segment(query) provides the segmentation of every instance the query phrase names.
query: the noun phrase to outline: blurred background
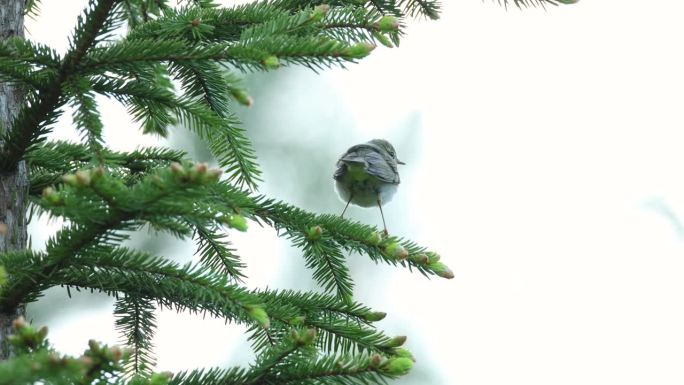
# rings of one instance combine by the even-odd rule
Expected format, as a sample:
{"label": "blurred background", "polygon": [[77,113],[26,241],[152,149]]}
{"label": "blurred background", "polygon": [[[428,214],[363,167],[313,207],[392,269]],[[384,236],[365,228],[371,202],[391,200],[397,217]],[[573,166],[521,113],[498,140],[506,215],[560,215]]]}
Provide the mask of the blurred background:
{"label": "blurred background", "polygon": [[[375,138],[389,139],[406,165],[400,169],[402,183],[393,201],[383,208],[391,233],[408,238],[439,252],[455,274],[454,280],[428,279],[405,270],[375,265],[364,256],[350,255],[348,262],[356,282],[355,298],[389,316],[378,325],[390,335],[409,335],[407,346],[419,359],[414,369],[400,384],[680,384],[684,382],[684,278],[684,230],[679,218],[684,214],[683,147],[684,55],[682,46],[684,3],[678,1],[588,0],[572,6],[508,11],[493,1],[444,0],[442,18],[437,22],[411,21],[399,49],[379,48],[359,64],[315,74],[301,67],[244,76],[255,106],[238,111],[257,150],[265,177],[260,192],[317,213],[340,213],[344,205],[333,190],[332,174],[336,160],[349,146]],[[241,327],[188,314],[158,312],[157,369],[176,371],[201,367],[245,365],[253,358]],[[76,293],[69,300],[64,289],[54,288],[27,310],[33,323],[49,325],[56,349],[78,355],[91,337],[115,345],[113,301],[99,294]],[[229,234],[247,264],[248,286],[317,290],[298,252],[271,230],[253,224],[247,233]],[[161,144],[184,148],[201,161],[208,154],[194,138],[176,129],[167,141],[141,136],[123,108],[101,99],[108,141],[115,149],[129,150],[141,145]],[[86,1],[43,1],[41,17],[27,22],[28,37],[64,51],[71,28]],[[144,232],[131,240],[134,245],[182,262],[193,260],[193,246]],[[30,226],[33,246],[39,248],[59,225],[36,218]],[[351,207],[348,217],[381,226],[377,210]],[[60,122],[54,138],[76,138],[68,118]]]}

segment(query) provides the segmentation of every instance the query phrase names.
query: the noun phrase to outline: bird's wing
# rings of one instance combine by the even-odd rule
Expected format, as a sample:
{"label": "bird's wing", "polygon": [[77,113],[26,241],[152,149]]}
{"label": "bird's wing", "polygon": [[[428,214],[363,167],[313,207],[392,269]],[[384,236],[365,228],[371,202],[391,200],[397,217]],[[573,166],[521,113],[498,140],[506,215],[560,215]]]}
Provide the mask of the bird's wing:
{"label": "bird's wing", "polygon": [[367,164],[362,154],[357,151],[352,148],[344,154],[342,156],[337,163],[337,168],[334,174],[333,178],[336,180],[340,180],[344,176],[347,171],[347,164],[357,164],[361,165],[365,168],[367,168]]}
{"label": "bird's wing", "polygon": [[338,161],[336,170],[334,175],[334,179],[338,180],[343,177],[347,170],[347,165],[354,164],[363,165],[368,173],[382,181],[388,183],[398,184],[400,180],[397,170],[397,166],[392,159],[385,157],[377,146],[367,143],[352,146],[346,153],[342,155]]}
{"label": "bird's wing", "polygon": [[368,173],[374,176],[383,182],[397,184],[400,182],[397,166],[391,159],[387,159],[383,154],[376,151],[370,151],[366,154],[365,158],[367,165],[367,169]]}

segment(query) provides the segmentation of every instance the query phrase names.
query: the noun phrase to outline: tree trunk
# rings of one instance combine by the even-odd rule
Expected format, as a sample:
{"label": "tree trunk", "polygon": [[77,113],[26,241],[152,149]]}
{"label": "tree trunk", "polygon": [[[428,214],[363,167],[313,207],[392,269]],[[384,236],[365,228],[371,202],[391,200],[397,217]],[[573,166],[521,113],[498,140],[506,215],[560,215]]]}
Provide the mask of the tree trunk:
{"label": "tree trunk", "polygon": [[[28,174],[25,162],[21,161],[16,170],[0,170],[0,252],[25,249],[27,245],[26,211],[28,200]],[[25,5],[25,0],[0,0],[0,41],[13,36],[24,36],[23,13]],[[0,139],[3,132],[11,127],[11,123],[16,116],[23,100],[21,91],[16,87],[6,83],[0,83]],[[6,338],[11,329],[11,321],[24,313],[24,307],[20,306],[9,313],[0,313],[0,360],[8,359],[9,353]],[[0,146],[4,144],[0,141]]]}

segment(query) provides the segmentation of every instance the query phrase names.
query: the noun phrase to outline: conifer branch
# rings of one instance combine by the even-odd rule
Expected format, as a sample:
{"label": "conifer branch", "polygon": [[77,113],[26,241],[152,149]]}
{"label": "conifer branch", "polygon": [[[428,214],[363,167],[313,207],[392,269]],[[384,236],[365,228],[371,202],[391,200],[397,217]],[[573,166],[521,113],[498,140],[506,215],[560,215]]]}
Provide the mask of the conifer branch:
{"label": "conifer branch", "polygon": [[85,137],[92,155],[100,158],[98,163],[102,164],[101,153],[103,145],[102,133],[103,125],[100,119],[94,95],[87,79],[83,78],[75,78],[66,85],[67,93],[73,97],[71,106],[75,111],[73,117],[74,124],[81,132],[83,137]]}
{"label": "conifer branch", "polygon": [[117,317],[115,325],[120,334],[125,345],[132,349],[131,356],[124,366],[128,373],[151,375],[151,369],[155,364],[154,356],[152,351],[153,347],[152,341],[156,327],[156,318],[154,314],[155,307],[152,302],[145,298],[127,294],[117,300],[113,314]]}
{"label": "conifer branch", "polygon": [[91,0],[89,9],[81,20],[80,27],[75,31],[72,47],[63,59],[55,79],[45,86],[40,98],[34,98],[27,103],[15,120],[11,129],[6,132],[2,141],[4,145],[0,152],[0,171],[12,170],[21,159],[29,147],[41,141],[41,137],[49,131],[49,126],[56,120],[60,113],[59,109],[65,101],[62,94],[63,90],[62,86],[67,81],[88,51],[93,45],[106,22],[116,0]]}
{"label": "conifer branch", "polygon": [[137,297],[147,298],[156,301],[159,306],[179,311],[186,310],[197,313],[208,313],[213,316],[240,323],[253,324],[263,328],[268,326],[268,315],[255,315],[255,309],[261,309],[259,297],[238,286],[229,284],[226,278],[200,267],[188,265],[181,267],[175,263],[152,257],[145,253],[120,248],[110,249],[102,248],[90,252],[82,257],[73,265],[52,276],[49,282],[51,286],[60,285],[97,290],[113,295],[120,293]]}
{"label": "conifer branch", "polygon": [[225,240],[226,236],[219,233],[217,228],[210,228],[205,224],[197,222],[193,222],[189,224],[195,229],[194,237],[198,245],[198,253],[200,257],[200,262],[205,266],[210,269],[223,274],[231,278],[237,282],[241,282],[245,277],[241,270],[245,266],[234,252],[229,242]]}

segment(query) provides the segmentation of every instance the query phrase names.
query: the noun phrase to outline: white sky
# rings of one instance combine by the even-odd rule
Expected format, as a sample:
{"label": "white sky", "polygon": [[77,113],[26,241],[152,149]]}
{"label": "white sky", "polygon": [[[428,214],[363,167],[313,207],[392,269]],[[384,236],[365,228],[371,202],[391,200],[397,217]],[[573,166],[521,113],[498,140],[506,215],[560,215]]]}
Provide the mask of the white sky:
{"label": "white sky", "polygon": [[[398,195],[385,210],[391,230],[440,252],[457,277],[450,281],[425,279],[405,271],[367,265],[375,271],[357,279],[357,298],[390,314],[379,326],[391,334],[409,334],[408,348],[420,352],[418,368],[435,367],[440,384],[680,384],[684,382],[684,310],[684,235],[676,217],[684,214],[682,109],[684,84],[683,24],[684,3],[677,1],[598,0],[545,10],[507,11],[491,3],[474,0],[448,0],[441,21],[412,23],[399,50],[379,49],[359,65],[307,77],[312,81],[327,83],[354,121],[338,151],[373,137],[384,137],[395,143],[400,158],[407,161]],[[219,322],[163,312],[158,335],[159,369],[174,370],[244,361],[246,356],[232,348],[242,331]],[[51,319],[52,339],[61,350],[77,354],[91,337],[116,341],[109,308],[81,312],[77,323]],[[62,47],[83,1],[44,1],[44,17],[28,25],[34,39]],[[250,284],[264,286],[274,281],[285,263],[278,257],[287,243],[273,243],[271,233],[254,228],[236,242],[259,255],[267,270],[252,267]],[[116,107],[103,106],[109,122],[107,135],[119,148],[131,148],[141,142],[130,140],[135,130]],[[281,90],[284,98],[294,98],[305,104],[319,102],[301,90]],[[207,356],[193,353],[210,346]],[[34,232],[34,244],[45,236]]]}

